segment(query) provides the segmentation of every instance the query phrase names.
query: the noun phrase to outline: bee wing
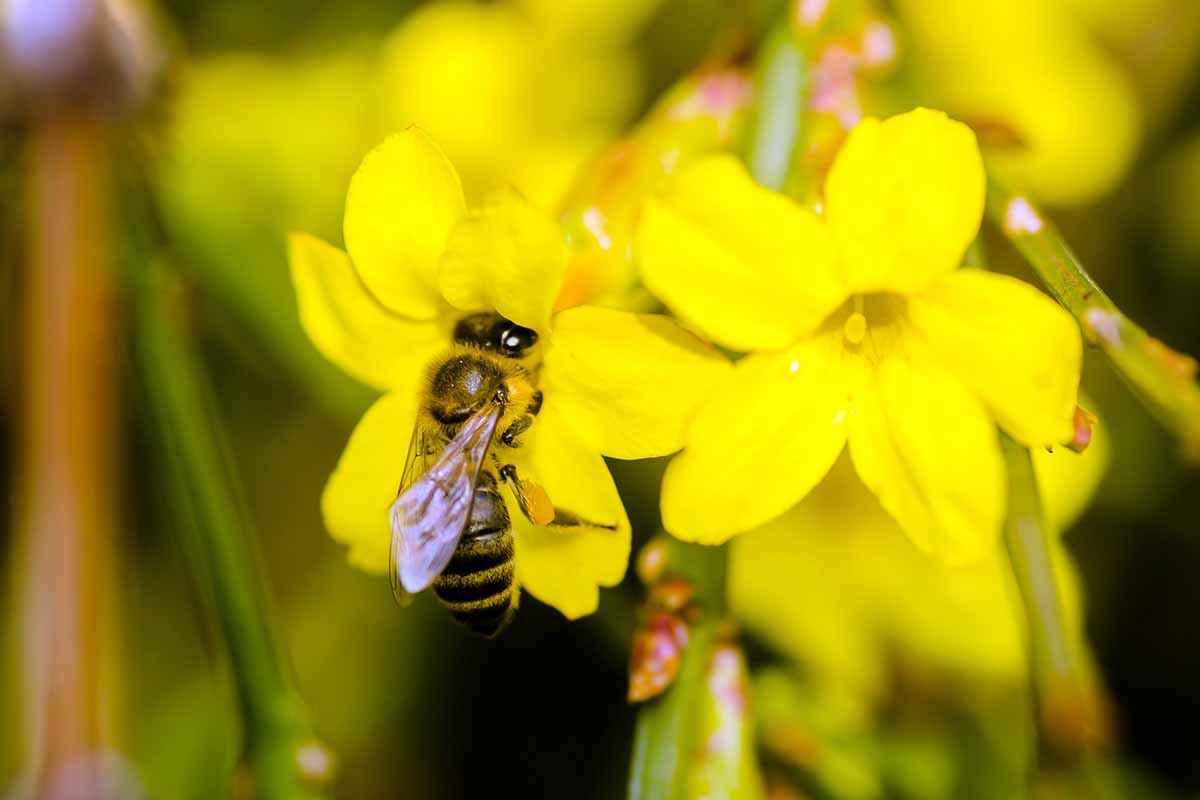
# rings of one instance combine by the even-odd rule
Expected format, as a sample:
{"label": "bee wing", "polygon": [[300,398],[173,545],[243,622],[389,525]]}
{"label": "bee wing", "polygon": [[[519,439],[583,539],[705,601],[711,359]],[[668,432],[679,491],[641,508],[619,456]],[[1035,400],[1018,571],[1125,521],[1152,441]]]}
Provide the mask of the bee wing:
{"label": "bee wing", "polygon": [[425,473],[430,466],[429,462],[434,448],[429,435],[418,420],[414,426],[407,453],[404,468],[399,486],[398,495],[403,494],[419,478]]}
{"label": "bee wing", "polygon": [[444,450],[434,464],[400,494],[391,507],[391,584],[398,601],[406,603],[409,595],[422,591],[444,569],[451,558],[469,518],[474,499],[474,490],[491,444],[501,412],[499,405],[489,405],[486,409],[472,416]]}
{"label": "bee wing", "polygon": [[[429,460],[434,449],[431,444],[429,435],[418,420],[414,425],[397,494],[397,498],[405,494],[413,485],[429,469]],[[389,509],[391,520],[392,538],[389,556],[389,572],[391,588],[396,601],[403,607],[411,603],[414,595],[405,590],[399,579],[399,560],[401,549],[396,539],[396,501]]]}

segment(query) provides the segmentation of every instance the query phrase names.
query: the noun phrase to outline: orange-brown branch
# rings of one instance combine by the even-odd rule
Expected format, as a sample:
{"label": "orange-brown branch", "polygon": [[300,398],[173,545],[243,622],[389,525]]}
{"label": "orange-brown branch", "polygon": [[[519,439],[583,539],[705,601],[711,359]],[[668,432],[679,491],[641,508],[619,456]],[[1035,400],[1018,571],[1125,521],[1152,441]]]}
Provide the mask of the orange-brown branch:
{"label": "orange-brown branch", "polygon": [[25,286],[22,376],[22,408],[18,486],[18,525],[23,544],[26,704],[29,756],[43,793],[53,796],[67,787],[50,788],[56,776],[69,764],[86,774],[93,755],[105,738],[104,672],[110,660],[112,593],[111,577],[116,463],[113,308],[114,296],[105,245],[105,186],[103,125],[84,111],[50,114],[35,124],[28,154],[29,229]]}

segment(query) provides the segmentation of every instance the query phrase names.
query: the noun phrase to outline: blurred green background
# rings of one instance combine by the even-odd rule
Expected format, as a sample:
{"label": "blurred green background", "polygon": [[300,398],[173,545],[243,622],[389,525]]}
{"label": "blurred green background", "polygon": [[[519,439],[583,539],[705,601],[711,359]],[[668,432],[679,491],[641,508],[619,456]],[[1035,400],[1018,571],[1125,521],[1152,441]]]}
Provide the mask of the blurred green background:
{"label": "blurred green background", "polygon": [[[143,163],[171,255],[188,280],[187,301],[271,586],[280,637],[317,733],[337,756],[337,797],[620,797],[625,791],[635,712],[624,700],[629,640],[642,591],[633,578],[603,594],[599,614],[574,624],[527,596],[514,626],[497,642],[476,641],[424,596],[411,609],[396,609],[383,580],[352,570],[323,530],[317,500],[353,424],[373,398],[315,353],[299,327],[284,252],[284,233],[300,229],[339,243],[345,186],[363,153],[386,133],[416,120],[430,131],[461,169],[470,198],[511,180],[536,202],[552,208],[584,164],[643,114],[658,94],[721,46],[732,22],[757,20],[769,10],[710,0],[640,0],[628,3],[532,0],[478,4],[208,0],[171,0],[158,6],[171,53],[162,91],[136,119],[124,118],[119,136]],[[1088,640],[1111,699],[1119,754],[1110,765],[1128,796],[1190,797],[1200,791],[1200,476],[1102,359],[1089,357],[1085,381],[1109,449],[1107,470],[1090,506],[1065,534],[1066,549],[1078,566]],[[803,726],[817,745],[797,776],[768,757],[768,776],[786,773],[776,797],[1015,797],[1032,743],[1023,679],[905,650],[903,636],[874,651],[883,680],[865,697],[813,677],[821,671],[749,626],[747,639],[761,719]],[[1123,77],[1137,110],[1140,136],[1105,187],[1054,205],[1054,216],[1095,277],[1131,317],[1182,352],[1200,353],[1200,24],[1195,3],[1160,0],[1132,10],[1098,0],[1053,0],[1065,18]],[[124,460],[119,591],[117,744],[151,798],[223,797],[241,744],[230,679],[170,496],[132,368],[123,384]],[[8,342],[20,337],[24,221],[20,198],[25,119],[12,113],[0,129],[0,247],[5,256],[0,298]],[[19,718],[20,642],[9,636],[0,715],[0,792],[20,779],[24,726]],[[657,488],[663,463],[612,463],[634,527],[635,547],[657,530]],[[14,345],[0,349],[0,436],[12,454],[22,433],[16,401],[24,370]],[[1078,137],[1105,139],[1111,119],[1083,117]],[[1002,269],[1022,269],[996,242]],[[881,9],[904,17],[904,2]],[[5,617],[18,615],[14,590]]]}

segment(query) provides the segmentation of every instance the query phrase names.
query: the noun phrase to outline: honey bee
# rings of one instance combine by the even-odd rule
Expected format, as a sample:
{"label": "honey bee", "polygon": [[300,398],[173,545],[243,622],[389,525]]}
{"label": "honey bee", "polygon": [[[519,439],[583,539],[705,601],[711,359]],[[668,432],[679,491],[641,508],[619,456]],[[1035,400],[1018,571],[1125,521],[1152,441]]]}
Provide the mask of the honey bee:
{"label": "honey bee", "polygon": [[521,512],[535,525],[587,526],[614,530],[615,526],[590,522],[569,511],[554,507],[542,486],[522,478],[505,457],[521,444],[519,437],[531,427],[542,406],[542,394],[537,388],[537,334],[494,313],[467,315],[456,324],[452,349],[430,365],[397,498],[391,507],[390,579],[393,593],[402,605],[431,584],[437,601],[474,632],[492,639],[510,622],[518,606],[520,588],[515,579],[514,546],[509,510],[499,484],[507,484]]}

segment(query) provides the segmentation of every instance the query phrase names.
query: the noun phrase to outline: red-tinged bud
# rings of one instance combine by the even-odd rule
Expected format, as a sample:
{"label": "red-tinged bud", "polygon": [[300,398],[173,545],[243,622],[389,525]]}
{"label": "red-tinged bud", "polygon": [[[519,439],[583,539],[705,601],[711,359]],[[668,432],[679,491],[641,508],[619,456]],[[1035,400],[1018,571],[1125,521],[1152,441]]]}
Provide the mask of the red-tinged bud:
{"label": "red-tinged bud", "polygon": [[[1086,338],[1093,343],[1102,344],[1115,349],[1123,348],[1122,330],[1124,326],[1121,315],[1115,312],[1093,307],[1084,312],[1082,329]],[[1009,207],[1015,206],[1016,200]]]}
{"label": "red-tinged bud", "polygon": [[1076,753],[1086,749],[1101,746],[1112,740],[1112,726],[1109,711],[1101,699],[1096,693],[1076,684],[1061,684],[1050,688],[1046,693],[1041,714],[1044,729],[1051,745],[1067,753]]}
{"label": "red-tinged bud", "polygon": [[298,746],[295,753],[296,765],[299,774],[306,785],[316,788],[322,788],[331,785],[336,769],[336,761],[332,753],[321,741],[311,740]]}
{"label": "red-tinged bud", "polygon": [[739,787],[762,785],[757,767],[755,730],[751,718],[750,680],[746,662],[735,640],[735,632],[729,628],[718,631],[716,645],[712,653],[705,677],[707,692],[701,707],[701,744],[696,750],[696,761],[690,784],[695,797],[737,797]]}
{"label": "red-tinged bud", "polygon": [[898,35],[893,24],[881,18],[870,18],[864,25],[860,35],[859,46],[862,56],[864,69],[874,75],[886,74],[897,64],[899,55]]}
{"label": "red-tinged bud", "polygon": [[820,755],[821,746],[819,741],[809,732],[803,728],[795,725],[774,725],[765,732],[764,743],[769,750],[784,761],[803,767],[809,767],[816,763]]}
{"label": "red-tinged bud", "polygon": [[1019,150],[1027,147],[1028,143],[1024,137],[1009,121],[1002,118],[990,116],[969,116],[963,119],[975,133],[981,146],[988,148],[1008,150]]}
{"label": "red-tinged bud", "polygon": [[799,790],[793,788],[789,785],[781,781],[777,780],[768,784],[767,791],[767,800],[805,800],[805,795],[800,794]]}
{"label": "red-tinged bud", "polygon": [[750,76],[738,70],[724,69],[700,75],[678,95],[672,95],[670,102],[664,104],[662,111],[664,117],[671,120],[683,121],[701,118],[715,120],[722,134],[727,134],[736,116],[746,109],[754,95],[754,86]]}
{"label": "red-tinged bud", "polygon": [[661,537],[656,537],[645,544],[639,552],[636,561],[636,572],[643,585],[650,586],[660,579],[667,564],[669,543]]}
{"label": "red-tinged bud", "polygon": [[678,614],[684,610],[693,600],[695,593],[695,588],[691,581],[685,578],[665,578],[654,583],[650,588],[647,600],[647,607],[651,609],[666,611]]}
{"label": "red-tinged bud", "polygon": [[855,43],[848,41],[837,40],[832,42],[821,51],[813,68],[812,78],[813,86],[809,104],[811,110],[828,114],[837,120],[844,130],[850,130],[859,122],[863,115],[859,83],[859,77],[863,67],[861,55],[855,51]]}
{"label": "red-tinged bud", "polygon": [[790,18],[799,33],[813,31],[820,27],[828,15],[830,4],[829,0],[793,0]]}
{"label": "red-tinged bud", "polygon": [[1073,438],[1066,446],[1074,452],[1084,452],[1091,442],[1097,418],[1094,414],[1081,406],[1077,406],[1074,413],[1073,424]]}
{"label": "red-tinged bud", "polygon": [[661,694],[677,676],[688,639],[688,628],[676,615],[666,612],[657,612],[647,616],[634,634],[630,668],[630,678],[628,698],[631,703],[641,702]]}

